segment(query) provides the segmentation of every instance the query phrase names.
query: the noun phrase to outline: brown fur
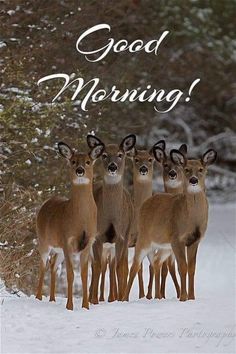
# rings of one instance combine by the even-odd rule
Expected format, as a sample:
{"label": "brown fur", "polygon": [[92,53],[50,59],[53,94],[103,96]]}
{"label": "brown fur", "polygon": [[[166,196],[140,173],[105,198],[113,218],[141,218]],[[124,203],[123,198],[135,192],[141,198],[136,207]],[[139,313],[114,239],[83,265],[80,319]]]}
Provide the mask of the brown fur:
{"label": "brown fur", "polygon": [[[187,298],[194,299],[194,277],[196,261],[196,257],[198,245],[206,230],[208,217],[208,204],[205,192],[205,177],[207,169],[207,165],[215,161],[216,154],[212,157],[213,150],[207,152],[201,160],[191,160],[187,161],[182,154],[181,160],[184,170],[184,189],[183,193],[178,194],[158,193],[147,200],[143,205],[140,212],[139,232],[135,250],[135,254],[124,299],[128,300],[130,291],[134,278],[138,271],[144,256],[148,255],[150,263],[154,265],[154,259],[153,254],[157,245],[170,245],[175,255],[181,280],[181,287],[180,300],[184,302]],[[201,189],[200,191],[193,193],[189,191],[190,183],[190,178],[195,175],[198,179],[198,184]],[[189,242],[189,238],[196,232],[198,228],[198,236],[195,241],[187,249],[187,253],[188,265],[186,260],[185,249]],[[189,276],[189,282],[188,295],[186,288],[186,275],[187,271]],[[156,261],[155,273],[158,266],[158,257]],[[172,155],[176,154],[176,149]]]}
{"label": "brown fur", "polygon": [[[171,160],[170,156],[167,156],[164,148],[162,156],[158,161],[162,166],[162,172],[165,192],[168,193],[178,194],[183,192],[183,182],[184,176],[182,167],[177,165]],[[158,273],[156,271],[155,280],[155,298],[165,298],[165,290],[166,278],[169,271],[175,286],[177,297],[179,299],[180,291],[179,286],[176,275],[175,267],[174,254],[172,253],[163,263],[160,267],[160,274]],[[152,269],[152,265],[150,265],[150,276],[149,280],[147,298],[150,299],[152,298],[152,287],[154,274],[154,270]],[[179,150],[183,152],[186,157],[187,151],[187,146],[184,144],[180,146]],[[170,175],[171,172],[175,172],[176,176],[173,180]],[[161,286],[160,283],[160,276],[161,274]],[[161,252],[159,249],[159,254]]]}
{"label": "brown fur", "polygon": [[[123,179],[125,163],[125,146],[121,145],[126,142],[125,138],[120,146],[113,144],[106,145],[103,155],[103,184],[95,189],[94,196],[98,210],[98,236],[93,246],[94,258],[92,279],[91,283],[90,300],[93,304],[98,304],[98,289],[99,277],[102,269],[103,273],[102,283],[104,284],[104,270],[106,269],[107,255],[109,254],[110,280],[110,291],[108,301],[114,301],[115,299],[122,300],[127,281],[128,271],[128,246],[130,237],[131,227],[133,220],[133,204],[129,193],[123,186]],[[112,242],[115,246],[115,257],[112,259],[111,254],[106,252],[103,258],[103,243]],[[117,164],[117,176],[110,176],[108,170],[111,163]],[[116,275],[118,280],[117,293],[116,295]],[[88,141],[89,147],[93,146]],[[103,293],[100,297],[103,299]]]}
{"label": "brown fur", "polygon": [[[149,198],[152,194],[153,167],[154,159],[152,152],[152,148],[150,151],[144,150],[135,150],[132,157],[133,165],[133,188],[134,210],[134,222],[132,227],[131,238],[130,242],[129,247],[134,247],[138,236],[138,221],[139,217],[140,209],[144,201]],[[145,296],[144,291],[143,279],[142,268],[142,263],[138,274],[139,282],[139,298],[143,298]],[[146,175],[141,174],[140,170],[144,165],[147,169]]]}
{"label": "brown fur", "polygon": [[[72,189],[70,199],[59,197],[53,197],[44,203],[38,212],[36,224],[39,241],[39,251],[42,258],[40,270],[40,276],[38,289],[36,297],[41,300],[42,298],[42,291],[43,281],[47,258],[50,254],[51,248],[56,248],[51,261],[51,278],[52,276],[50,295],[50,301],[55,301],[55,286],[56,260],[58,256],[58,248],[62,249],[66,263],[68,287],[68,299],[66,307],[71,310],[73,309],[73,301],[72,297],[74,273],[71,259],[71,255],[76,252],[80,252],[81,268],[81,274],[83,290],[83,301],[82,306],[89,309],[87,287],[88,261],[93,243],[97,232],[97,208],[94,199],[92,190],[93,170],[93,159],[88,155],[84,153],[75,153],[71,150],[68,156],[63,156],[67,158],[69,163],[72,183]],[[76,170],[81,165],[84,169],[83,178],[86,178],[87,184],[78,184],[78,176]]]}

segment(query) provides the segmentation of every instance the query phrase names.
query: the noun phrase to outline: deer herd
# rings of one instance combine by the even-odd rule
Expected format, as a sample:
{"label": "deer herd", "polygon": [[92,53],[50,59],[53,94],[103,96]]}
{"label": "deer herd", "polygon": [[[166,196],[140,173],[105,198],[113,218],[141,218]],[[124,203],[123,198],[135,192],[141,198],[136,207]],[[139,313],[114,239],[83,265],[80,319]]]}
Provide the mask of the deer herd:
{"label": "deer herd", "polygon": [[[105,277],[107,268],[109,268],[109,292],[108,301],[128,301],[131,288],[135,277],[138,272],[139,288],[139,298],[145,297],[142,262],[147,255],[150,265],[147,299],[152,299],[153,282],[155,287],[155,299],[165,298],[165,288],[166,278],[169,271],[175,287],[177,297],[182,301],[195,299],[194,286],[194,279],[198,246],[206,231],[208,218],[208,204],[205,187],[205,177],[209,165],[215,162],[217,154],[213,149],[206,151],[199,159],[189,158],[186,144],[167,153],[165,141],[161,140],[150,149],[136,149],[136,135],[130,134],[123,139],[120,144],[104,144],[97,136],[87,135],[88,153],[77,152],[61,141],[58,145],[59,152],[68,162],[71,180],[71,195],[69,199],[61,197],[52,197],[42,205],[37,215],[36,225],[41,259],[39,279],[36,298],[42,301],[42,292],[45,270],[51,268],[50,301],[55,301],[56,272],[59,265],[65,260],[68,291],[66,308],[73,311],[73,284],[74,278],[73,255],[79,252],[83,294],[82,307],[89,309],[89,303],[96,304],[104,300]],[[163,181],[165,192],[153,194],[153,170],[155,161],[162,166]],[[133,160],[133,194],[132,197],[124,186],[125,165],[127,157]],[[93,183],[94,162],[101,157],[102,162],[102,183]],[[133,262],[129,273],[128,260],[129,248],[134,248]],[[88,269],[91,263],[91,283],[88,290]],[[180,280],[179,286],[175,269],[176,261]],[[185,282],[188,274],[188,286]]]}

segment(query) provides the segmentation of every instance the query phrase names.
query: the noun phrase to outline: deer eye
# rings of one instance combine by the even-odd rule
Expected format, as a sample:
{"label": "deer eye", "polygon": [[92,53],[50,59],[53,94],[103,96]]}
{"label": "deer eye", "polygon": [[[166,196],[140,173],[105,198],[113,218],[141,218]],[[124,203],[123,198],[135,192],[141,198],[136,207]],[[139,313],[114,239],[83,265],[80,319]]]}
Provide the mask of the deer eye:
{"label": "deer eye", "polygon": [[185,172],[188,173],[189,171],[189,169],[187,168],[185,168]]}
{"label": "deer eye", "polygon": [[151,163],[153,160],[154,159],[150,158],[147,160]]}
{"label": "deer eye", "polygon": [[74,159],[72,162],[73,167],[76,163],[76,161]]}
{"label": "deer eye", "polygon": [[167,168],[168,168],[168,164],[166,163],[164,163],[164,167]]}
{"label": "deer eye", "polygon": [[104,161],[107,157],[107,154],[103,153],[105,154],[102,154],[102,159],[104,159]]}
{"label": "deer eye", "polygon": [[203,168],[199,168],[199,172],[203,172]]}
{"label": "deer eye", "polygon": [[135,158],[135,162],[138,163],[139,161],[139,159],[137,158]]}
{"label": "deer eye", "polygon": [[123,154],[122,153],[118,153],[118,157],[121,158],[123,157]]}
{"label": "deer eye", "polygon": [[86,165],[90,165],[90,161],[88,161],[90,160],[86,161]]}

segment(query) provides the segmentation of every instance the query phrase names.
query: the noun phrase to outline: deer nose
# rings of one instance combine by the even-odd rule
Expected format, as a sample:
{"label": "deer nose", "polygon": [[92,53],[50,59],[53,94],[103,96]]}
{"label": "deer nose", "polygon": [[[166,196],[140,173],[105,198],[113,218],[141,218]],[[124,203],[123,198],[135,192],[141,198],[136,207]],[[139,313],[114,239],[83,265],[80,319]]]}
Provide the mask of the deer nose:
{"label": "deer nose", "polygon": [[197,178],[193,176],[193,178],[192,176],[189,180],[190,184],[195,185],[199,184],[198,183],[198,178]]}
{"label": "deer nose", "polygon": [[140,170],[140,174],[145,175],[148,173],[148,168],[144,165],[141,166],[139,172]]}
{"label": "deer nose", "polygon": [[108,170],[113,173],[117,171],[117,165],[113,162],[108,165]]}
{"label": "deer nose", "polygon": [[84,175],[85,171],[85,169],[81,166],[79,166],[76,170],[77,177],[78,175],[80,177]]}
{"label": "deer nose", "polygon": [[169,170],[169,176],[171,179],[175,179],[177,176],[177,174],[175,170],[171,170],[170,172]]}

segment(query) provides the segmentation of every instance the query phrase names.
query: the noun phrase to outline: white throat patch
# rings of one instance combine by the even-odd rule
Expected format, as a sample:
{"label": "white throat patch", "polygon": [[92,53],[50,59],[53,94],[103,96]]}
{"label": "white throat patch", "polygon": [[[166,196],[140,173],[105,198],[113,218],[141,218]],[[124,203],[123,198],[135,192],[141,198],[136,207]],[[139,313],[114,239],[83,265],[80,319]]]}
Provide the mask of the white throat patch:
{"label": "white throat patch", "polygon": [[165,182],[165,185],[171,188],[177,188],[181,186],[182,184],[182,182],[180,180],[174,179],[173,180],[169,179]]}
{"label": "white throat patch", "polygon": [[195,185],[193,185],[189,184],[187,188],[187,191],[190,193],[198,193],[202,191],[202,189],[200,185],[199,184]]}
{"label": "white throat patch", "polygon": [[121,175],[117,175],[119,174],[115,175],[106,175],[105,174],[104,179],[107,184],[116,184],[120,182],[121,180]]}
{"label": "white throat patch", "polygon": [[137,178],[140,182],[146,182],[150,180],[150,176],[148,174],[144,175],[139,174]]}
{"label": "white throat patch", "polygon": [[86,177],[77,177],[73,179],[73,183],[76,185],[81,185],[88,184],[90,183],[90,179]]}

